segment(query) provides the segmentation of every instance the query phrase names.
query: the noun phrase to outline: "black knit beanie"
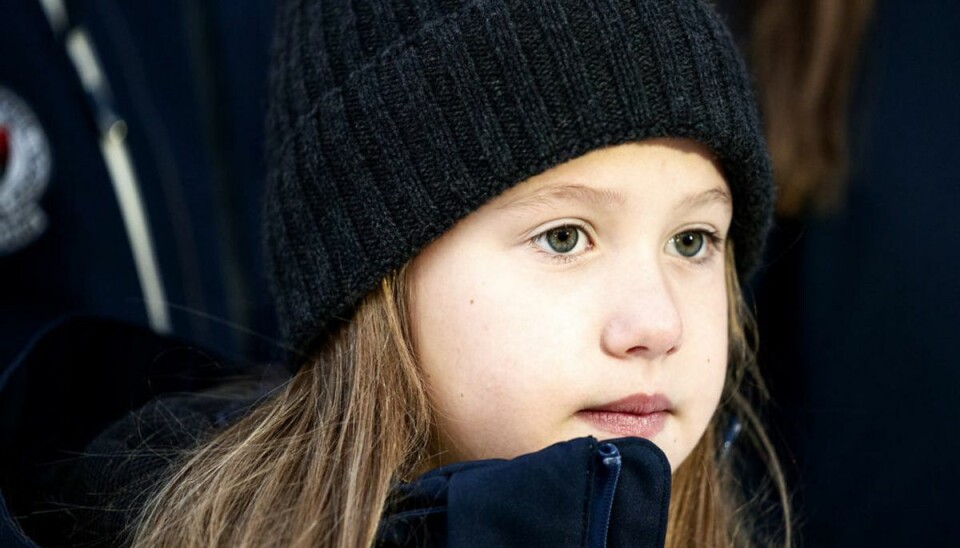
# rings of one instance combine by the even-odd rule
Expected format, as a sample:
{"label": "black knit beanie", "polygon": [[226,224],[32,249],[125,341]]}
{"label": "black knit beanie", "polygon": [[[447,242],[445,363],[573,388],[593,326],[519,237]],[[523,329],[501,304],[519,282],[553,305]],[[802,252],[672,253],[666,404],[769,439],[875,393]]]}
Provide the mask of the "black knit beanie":
{"label": "black knit beanie", "polygon": [[736,246],[738,272],[742,279],[756,266],[768,227],[773,194],[770,167],[747,74],[731,38],[713,9],[699,0],[285,0],[280,3],[272,73],[267,143],[269,168],[265,218],[266,256],[284,338],[291,349],[303,350],[337,319],[350,319],[354,306],[386,276],[460,219],[519,181],[599,147],[658,137],[690,138],[706,144],[716,155],[733,194],[734,214],[730,235]]}

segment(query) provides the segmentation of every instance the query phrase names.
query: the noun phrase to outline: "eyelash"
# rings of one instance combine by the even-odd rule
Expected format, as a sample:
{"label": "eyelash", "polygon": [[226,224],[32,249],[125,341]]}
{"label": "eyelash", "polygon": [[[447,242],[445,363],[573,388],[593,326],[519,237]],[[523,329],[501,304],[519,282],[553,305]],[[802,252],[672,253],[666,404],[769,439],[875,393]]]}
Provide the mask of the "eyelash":
{"label": "eyelash", "polygon": [[[543,255],[549,260],[563,264],[569,264],[579,260],[581,255],[593,248],[595,244],[585,225],[580,223],[570,222],[544,229],[530,238],[529,243],[538,253]],[[539,242],[551,232],[562,228],[575,229],[578,233],[578,237],[585,237],[587,241],[587,248],[582,252],[575,254],[570,254],[548,251]],[[701,234],[705,239],[706,252],[701,255],[686,258],[678,253],[678,257],[698,266],[710,262],[718,253],[722,252],[725,239],[716,231],[699,228],[679,232],[673,235],[667,244],[679,235],[689,233]]]}

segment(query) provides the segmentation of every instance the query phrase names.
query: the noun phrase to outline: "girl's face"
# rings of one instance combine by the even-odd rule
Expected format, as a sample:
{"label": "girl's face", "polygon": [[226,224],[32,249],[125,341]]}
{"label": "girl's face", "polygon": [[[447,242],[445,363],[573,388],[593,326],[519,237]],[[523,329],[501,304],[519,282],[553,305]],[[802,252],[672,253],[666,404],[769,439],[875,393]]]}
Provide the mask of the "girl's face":
{"label": "girl's face", "polygon": [[535,451],[559,441],[589,435],[602,439],[629,436],[648,437],[664,451],[675,471],[704,433],[719,400],[726,372],[728,326],[723,247],[733,210],[726,183],[703,147],[689,140],[655,140],[595,150],[523,182],[472,213],[415,257],[410,270],[412,338],[437,415],[443,462],[514,456]]}

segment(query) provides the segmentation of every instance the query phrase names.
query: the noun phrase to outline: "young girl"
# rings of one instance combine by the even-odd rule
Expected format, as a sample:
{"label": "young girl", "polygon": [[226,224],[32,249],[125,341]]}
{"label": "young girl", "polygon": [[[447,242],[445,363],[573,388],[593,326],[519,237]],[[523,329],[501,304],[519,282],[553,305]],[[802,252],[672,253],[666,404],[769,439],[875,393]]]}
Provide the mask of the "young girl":
{"label": "young girl", "polygon": [[769,168],[748,80],[730,37],[711,8],[698,0],[366,1],[289,0],[281,4],[272,81],[266,238],[281,322],[297,373],[284,387],[183,459],[146,506],[136,532],[135,544],[151,546],[532,546],[740,546],[760,542],[741,503],[729,448],[731,427],[741,424],[777,466],[741,387],[744,376],[755,376],[740,283],[758,261],[773,196]]}

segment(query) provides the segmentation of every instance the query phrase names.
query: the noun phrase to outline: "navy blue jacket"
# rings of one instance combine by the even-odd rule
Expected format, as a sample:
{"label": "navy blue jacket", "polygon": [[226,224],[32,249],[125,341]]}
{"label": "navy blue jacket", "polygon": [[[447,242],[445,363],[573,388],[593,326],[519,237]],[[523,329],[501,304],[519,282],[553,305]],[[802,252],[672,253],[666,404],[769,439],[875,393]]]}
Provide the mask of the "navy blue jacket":
{"label": "navy blue jacket", "polygon": [[[238,419],[287,374],[281,370],[235,369],[177,341],[111,321],[69,318],[46,329],[21,355],[10,375],[0,378],[0,398],[4,419],[17,424],[5,431],[0,489],[8,500],[0,499],[0,546],[113,546],[127,543],[125,529],[178,453]],[[395,485],[377,535],[378,547],[424,546],[658,547],[664,544],[672,472],[665,456],[653,443],[636,437],[600,442],[592,438],[579,438],[510,460],[497,459],[453,464],[430,472],[413,482]],[[129,370],[128,390],[106,389],[98,392],[92,383],[70,389],[72,378],[96,380],[95,367],[77,368],[78,362],[99,364],[104,377]],[[209,397],[211,391],[222,392],[239,374],[257,381],[244,397]],[[45,391],[51,377],[59,377],[65,387]],[[146,401],[134,412],[123,409]],[[96,426],[114,422],[97,434]]]}

